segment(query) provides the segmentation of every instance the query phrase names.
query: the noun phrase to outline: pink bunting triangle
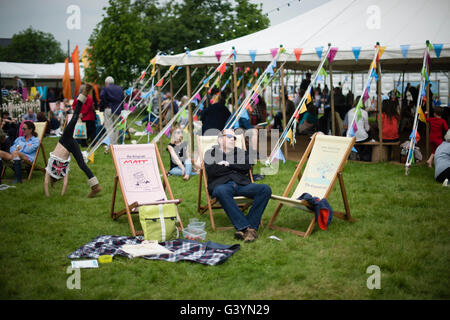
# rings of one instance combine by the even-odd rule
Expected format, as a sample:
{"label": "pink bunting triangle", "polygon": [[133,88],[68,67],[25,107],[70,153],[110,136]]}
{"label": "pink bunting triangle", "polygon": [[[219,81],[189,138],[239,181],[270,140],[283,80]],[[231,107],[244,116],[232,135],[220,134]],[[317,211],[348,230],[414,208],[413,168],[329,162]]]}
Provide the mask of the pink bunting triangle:
{"label": "pink bunting triangle", "polygon": [[328,58],[330,64],[333,61],[338,50],[338,48],[334,47],[330,48],[330,50],[327,58]]}
{"label": "pink bunting triangle", "polygon": [[274,49],[270,49],[270,51],[272,55],[272,56],[274,59],[277,53],[279,48],[272,48]]}
{"label": "pink bunting triangle", "polygon": [[146,131],[150,133],[151,134],[153,134],[153,130],[152,129],[151,124],[149,121],[146,128]]}
{"label": "pink bunting triangle", "polygon": [[129,107],[128,103],[125,103],[123,107],[125,109],[123,110],[128,110],[129,108]]}
{"label": "pink bunting triangle", "polygon": [[198,93],[194,96],[194,100],[195,99],[199,101],[201,100],[201,97],[199,93]]}
{"label": "pink bunting triangle", "polygon": [[221,51],[215,51],[216,59],[217,57],[218,62],[220,62],[221,57],[223,50],[219,50]]}
{"label": "pink bunting triangle", "polygon": [[136,108],[138,106],[134,105],[128,110],[131,112],[133,112]]}

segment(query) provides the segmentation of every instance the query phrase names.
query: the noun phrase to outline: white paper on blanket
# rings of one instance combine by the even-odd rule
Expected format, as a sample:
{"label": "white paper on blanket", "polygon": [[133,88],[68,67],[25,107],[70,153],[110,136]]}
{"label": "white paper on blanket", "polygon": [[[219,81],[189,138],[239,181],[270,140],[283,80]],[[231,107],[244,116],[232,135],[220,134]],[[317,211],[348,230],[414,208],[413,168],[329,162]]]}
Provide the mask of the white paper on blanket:
{"label": "white paper on blanket", "polygon": [[81,260],[77,261],[72,261],[71,264],[73,269],[84,268],[98,268],[98,261],[96,260]]}
{"label": "white paper on blanket", "polygon": [[133,145],[113,145],[116,157],[117,165],[123,188],[129,205],[136,201],[140,204],[144,204],[163,200],[167,200],[165,192],[161,181],[158,162],[156,156],[154,144],[142,145]]}
{"label": "white paper on blanket", "polygon": [[173,254],[173,252],[160,245],[159,245],[157,241],[150,241],[145,240],[141,244],[131,245],[124,245],[120,247],[121,250],[129,254],[134,258],[135,257],[152,255],[169,254]]}

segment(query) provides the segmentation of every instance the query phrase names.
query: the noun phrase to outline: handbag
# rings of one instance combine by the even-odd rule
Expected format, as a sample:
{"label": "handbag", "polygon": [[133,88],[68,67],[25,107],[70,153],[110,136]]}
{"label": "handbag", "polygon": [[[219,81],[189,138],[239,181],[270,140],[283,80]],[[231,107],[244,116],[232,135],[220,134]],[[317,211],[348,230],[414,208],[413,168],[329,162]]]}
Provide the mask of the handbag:
{"label": "handbag", "polygon": [[179,232],[176,225],[177,221],[177,209],[175,204],[171,203],[172,204],[165,204],[142,206],[139,209],[139,218],[144,234],[145,240],[156,240],[159,242],[170,240],[179,237]]}
{"label": "handbag", "polygon": [[75,139],[87,139],[87,131],[86,124],[79,119],[78,120],[75,126],[73,137]]}

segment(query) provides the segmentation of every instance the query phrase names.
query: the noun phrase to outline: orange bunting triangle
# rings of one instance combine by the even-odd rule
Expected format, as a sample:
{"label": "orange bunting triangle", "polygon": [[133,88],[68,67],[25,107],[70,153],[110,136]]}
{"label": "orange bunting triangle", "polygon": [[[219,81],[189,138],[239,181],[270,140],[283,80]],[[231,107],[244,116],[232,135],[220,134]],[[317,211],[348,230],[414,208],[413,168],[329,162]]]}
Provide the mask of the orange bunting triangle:
{"label": "orange bunting triangle", "polygon": [[301,48],[295,48],[294,51],[294,55],[295,53],[297,63],[298,63],[303,49]]}
{"label": "orange bunting triangle", "polygon": [[161,87],[163,85],[164,79],[165,78],[161,78],[155,86],[157,87]]}
{"label": "orange bunting triangle", "polygon": [[218,70],[221,76],[222,74],[223,76],[223,74],[226,70],[226,65],[227,64],[223,63],[219,66]]}

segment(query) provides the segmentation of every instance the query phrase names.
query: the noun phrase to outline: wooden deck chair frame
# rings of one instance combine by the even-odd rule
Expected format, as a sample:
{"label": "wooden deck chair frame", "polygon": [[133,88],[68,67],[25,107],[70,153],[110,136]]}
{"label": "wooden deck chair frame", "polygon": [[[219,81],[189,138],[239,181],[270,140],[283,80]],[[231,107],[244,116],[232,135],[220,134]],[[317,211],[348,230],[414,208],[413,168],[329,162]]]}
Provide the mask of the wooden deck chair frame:
{"label": "wooden deck chair frame", "polygon": [[[138,207],[145,205],[151,205],[168,204],[173,203],[177,205],[181,202],[181,199],[175,199],[172,192],[162,160],[159,153],[158,148],[155,144],[153,144],[159,168],[159,172],[162,176],[163,179],[162,184],[164,189],[170,198],[163,201],[144,203],[140,204],[136,201],[130,204],[128,203],[126,193],[124,189],[124,183],[121,176],[118,174],[119,170],[117,166],[117,160],[113,145],[110,145],[110,151],[112,156],[116,174],[114,179],[112,199],[110,214],[111,218],[115,220],[126,213],[129,225],[133,237],[137,235],[143,235],[143,231],[136,231],[132,218],[132,214],[139,214]],[[119,184],[125,208],[125,209],[116,212],[115,207],[117,188]],[[181,229],[183,229],[183,225],[177,209],[177,218],[180,224]]]}
{"label": "wooden deck chair frame", "polygon": [[[46,155],[44,150],[43,141],[47,127],[48,123],[46,122],[34,122],[34,124],[36,128],[36,132],[40,141],[39,145],[34,158],[33,162],[26,160],[23,162],[30,166],[30,170],[29,171],[27,180],[30,181],[33,173],[35,169],[45,173],[45,168],[47,164],[47,160]],[[39,154],[42,149],[42,154],[44,162],[44,167],[37,166],[37,162]],[[3,176],[7,166],[3,166],[2,172],[0,173],[2,178]]]}
{"label": "wooden deck chair frame", "polygon": [[[222,230],[233,229],[233,226],[225,227],[216,227],[214,218],[214,214],[213,210],[218,209],[223,209],[218,200],[210,195],[208,191],[208,185],[206,172],[204,162],[203,160],[204,152],[210,148],[203,149],[202,139],[214,137],[216,139],[214,145],[218,144],[217,140],[217,136],[197,136],[197,144],[200,156],[201,166],[200,170],[199,175],[198,198],[197,209],[200,214],[204,214],[207,210],[210,217],[211,226],[214,231],[217,229]],[[242,196],[234,197],[234,199],[237,203],[240,209],[244,212],[250,207],[253,202],[253,200]],[[240,140],[237,145],[246,151],[245,140],[244,135],[237,135]],[[206,199],[206,204],[202,205],[202,183]],[[250,168],[249,172],[249,176],[252,183],[254,183],[252,173]]]}
{"label": "wooden deck chair frame", "polygon": [[[297,200],[289,197],[296,180],[301,180],[302,176],[302,169],[307,162],[316,142],[317,132],[311,138],[310,142],[287,186],[282,196],[272,195],[271,198],[279,202],[268,224],[268,228],[292,233],[305,238],[309,236],[314,229],[316,220],[313,212],[310,210],[309,203],[304,200]],[[313,217],[306,231],[304,232],[284,227],[274,225],[276,219],[283,205],[286,205],[311,212],[313,213]],[[331,180],[323,197],[326,200],[333,189],[337,178],[339,181],[340,188],[345,210],[345,212],[332,211],[334,216],[347,221],[354,221],[351,216],[350,209],[342,175],[342,171],[344,167],[353,146],[355,142],[355,138],[353,137],[346,150]],[[344,137],[335,137],[337,138],[348,139]]]}

